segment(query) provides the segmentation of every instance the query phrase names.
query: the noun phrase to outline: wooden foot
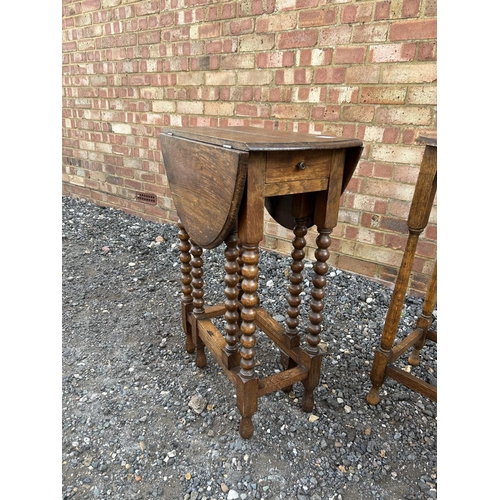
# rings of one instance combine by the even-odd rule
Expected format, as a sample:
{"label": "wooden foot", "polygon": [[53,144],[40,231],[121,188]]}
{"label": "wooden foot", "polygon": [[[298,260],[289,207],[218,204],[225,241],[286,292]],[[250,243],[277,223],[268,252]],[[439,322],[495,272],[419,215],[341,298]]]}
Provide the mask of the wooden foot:
{"label": "wooden foot", "polygon": [[380,400],[379,394],[379,390],[385,379],[385,374],[389,359],[390,351],[384,351],[379,347],[375,353],[370,376],[372,387],[366,399],[369,404],[374,405],[378,404]]}
{"label": "wooden foot", "polygon": [[242,378],[241,373],[236,378],[237,404],[241,417],[239,430],[241,437],[247,439],[253,436],[254,428],[252,421],[252,417],[258,409],[258,397],[257,393],[258,389],[258,379],[255,377],[251,379]]}
{"label": "wooden foot", "polygon": [[302,382],[304,389],[304,393],[302,399],[302,404],[301,406],[303,411],[308,413],[312,412],[314,405],[314,389],[319,385],[321,367],[322,355],[319,354],[312,356],[305,353],[303,354],[308,357],[308,361],[306,364],[308,367],[308,375]]}
{"label": "wooden foot", "polygon": [[240,436],[245,439],[248,439],[252,437],[254,432],[254,428],[253,423],[251,417],[241,417],[240,425],[239,430]]}
{"label": "wooden foot", "polygon": [[379,389],[374,387],[372,387],[368,394],[366,398],[367,402],[371,405],[376,405],[380,402]]}
{"label": "wooden foot", "polygon": [[420,351],[421,349],[414,348],[412,352],[410,354],[408,358],[408,363],[413,366],[418,366],[420,362]]}

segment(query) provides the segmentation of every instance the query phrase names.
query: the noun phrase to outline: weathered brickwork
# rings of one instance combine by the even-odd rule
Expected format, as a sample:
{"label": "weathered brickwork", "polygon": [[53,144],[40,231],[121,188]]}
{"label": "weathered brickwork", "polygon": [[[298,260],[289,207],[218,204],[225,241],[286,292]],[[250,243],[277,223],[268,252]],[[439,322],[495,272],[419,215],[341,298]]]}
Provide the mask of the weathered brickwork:
{"label": "weathered brickwork", "polygon": [[[174,223],[177,219],[163,166],[158,138],[162,126],[245,125],[360,138],[365,144],[362,160],[342,199],[339,223],[332,234],[331,265],[378,280],[394,282],[407,234],[405,222],[424,148],[414,141],[422,133],[437,129],[436,0],[88,0],[76,1],[62,0],[62,75],[63,193],[157,221]],[[415,293],[422,293],[436,253],[436,206],[429,226],[421,236],[410,286]],[[289,253],[291,234],[267,217],[263,247]],[[156,205],[136,200],[137,193],[156,194]],[[314,231],[308,237],[307,257],[313,259]]]}

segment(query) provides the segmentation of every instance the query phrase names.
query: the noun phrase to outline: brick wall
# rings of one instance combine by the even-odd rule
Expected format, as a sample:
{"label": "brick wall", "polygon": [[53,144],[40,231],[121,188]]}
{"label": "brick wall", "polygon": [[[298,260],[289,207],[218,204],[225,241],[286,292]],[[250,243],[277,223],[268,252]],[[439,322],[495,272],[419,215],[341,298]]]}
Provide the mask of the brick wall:
{"label": "brick wall", "polygon": [[[342,200],[339,222],[333,233],[330,263],[336,267],[386,282],[394,282],[406,238],[406,220],[424,147],[414,141],[419,134],[436,129],[436,31],[436,0],[227,0],[62,0],[63,45],[63,117],[63,193],[120,209],[156,221],[173,222],[177,220],[162,162],[158,134],[165,125],[247,125],[360,138],[365,144],[364,154]],[[423,292],[436,252],[436,206],[419,244],[411,282],[413,293]],[[263,246],[288,254],[290,249],[291,232],[280,227],[268,217]],[[157,195],[155,205],[137,200],[137,193]],[[314,233],[310,233],[307,258],[313,258]]]}

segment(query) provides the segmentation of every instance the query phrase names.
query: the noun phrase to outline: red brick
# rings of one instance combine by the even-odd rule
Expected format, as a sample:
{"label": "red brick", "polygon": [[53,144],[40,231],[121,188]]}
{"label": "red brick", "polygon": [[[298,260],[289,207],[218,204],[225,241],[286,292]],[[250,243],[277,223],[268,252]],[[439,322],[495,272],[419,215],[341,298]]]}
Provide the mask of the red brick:
{"label": "red brick", "polygon": [[83,0],[81,3],[82,12],[86,12],[93,11],[97,10],[101,8],[101,0]]}
{"label": "red brick", "polygon": [[296,31],[288,33],[279,34],[277,41],[277,48],[280,49],[293,48],[310,47],[314,46],[317,41],[318,37],[318,32],[315,30],[304,30],[300,31]]}
{"label": "red brick", "polygon": [[251,33],[254,28],[254,19],[249,18],[240,20],[230,22],[230,30],[229,30],[232,35],[239,35],[245,33]]}
{"label": "red brick", "polygon": [[391,2],[387,0],[377,2],[375,6],[375,20],[378,21],[382,20],[386,20],[390,18],[390,10]]}
{"label": "red brick", "polygon": [[290,51],[291,52],[281,52],[276,51],[269,53],[261,53],[257,54],[256,60],[258,68],[280,67],[292,67],[294,64],[294,53]]}
{"label": "red brick", "polygon": [[228,19],[236,17],[236,4],[234,3],[227,3],[222,6],[221,18],[224,19]]}
{"label": "red brick", "polygon": [[384,241],[384,245],[389,248],[396,250],[400,250],[404,251],[407,241],[407,237],[404,235],[396,233],[389,233],[385,235]]}
{"label": "red brick", "polygon": [[385,217],[381,217],[379,227],[386,230],[396,232],[402,234],[408,234],[408,227],[406,219],[400,219]]}
{"label": "red brick", "polygon": [[221,32],[221,27],[220,23],[215,23],[213,24],[203,25],[198,27],[198,36],[200,39],[209,38],[214,38],[219,36]]}
{"label": "red brick", "polygon": [[137,16],[143,16],[159,12],[159,0],[149,0],[145,1],[143,0],[135,5],[136,13]]}
{"label": "red brick", "polygon": [[65,51],[74,51],[77,49],[77,45],[76,42],[63,42],[62,46],[62,50]]}
{"label": "red brick", "polygon": [[345,80],[346,68],[340,67],[332,67],[330,68],[318,68],[315,74],[314,83],[320,84],[321,83],[331,83],[329,84],[338,83],[344,83]]}
{"label": "red brick", "polygon": [[420,6],[421,0],[404,0],[402,8],[401,17],[405,18],[414,17],[418,17]]}
{"label": "red brick", "polygon": [[427,17],[436,17],[437,15],[437,0],[427,0],[425,3],[425,8],[424,15]]}
{"label": "red brick", "polygon": [[419,43],[417,51],[417,60],[422,61],[435,61],[437,57],[437,44],[434,42],[430,42],[428,43]]}
{"label": "red brick", "polygon": [[426,228],[423,233],[423,237],[424,237],[430,240],[437,240],[437,226],[430,224],[426,227]]}
{"label": "red brick", "polygon": [[277,13],[272,16],[266,16],[257,19],[255,29],[256,33],[274,33],[286,31],[292,31],[296,29],[296,14],[293,12],[285,12],[287,11]]}
{"label": "red brick", "polygon": [[256,105],[244,104],[240,104],[236,106],[236,114],[238,115],[253,116],[257,116],[258,114],[258,110]]}
{"label": "red brick", "polygon": [[158,31],[151,31],[143,33],[140,33],[138,37],[138,44],[149,44],[147,45],[159,43],[161,39],[161,35],[160,30],[156,30]]}
{"label": "red brick", "polygon": [[329,47],[334,46],[338,44],[346,44],[350,43],[351,39],[352,27],[349,25],[345,25],[341,26],[335,26],[331,28],[327,28],[321,29],[318,44],[320,47],[325,46]]}
{"label": "red brick", "polygon": [[389,28],[389,24],[381,24],[377,23],[375,24],[367,24],[357,25],[353,27],[352,42],[355,43],[365,43],[386,42]]}
{"label": "red brick", "polygon": [[393,144],[398,142],[399,138],[399,129],[397,128],[386,128],[384,131],[382,141],[387,144]]}
{"label": "red brick", "polygon": [[349,5],[345,6],[342,10],[341,17],[341,22],[345,24],[354,23],[363,23],[371,21],[373,13],[373,5],[371,2],[364,5]]}
{"label": "red brick", "polygon": [[362,83],[368,84],[370,83],[375,84],[379,83],[380,68],[374,66],[354,66],[346,68],[345,81],[346,84],[353,83],[351,84]]}
{"label": "red brick", "polygon": [[295,5],[296,8],[299,9],[313,8],[318,6],[318,4],[319,0],[296,0]]}
{"label": "red brick", "polygon": [[298,21],[298,25],[300,28],[318,26],[330,25],[335,24],[335,20],[337,15],[337,11],[336,7],[331,9],[326,9],[305,11],[299,12]]}
{"label": "red brick", "polygon": [[309,110],[306,105],[284,104],[277,104],[272,106],[272,115],[277,118],[294,119],[309,119]]}
{"label": "red brick", "polygon": [[342,107],[342,121],[361,122],[372,122],[375,112],[374,106],[364,105],[355,106],[351,105],[347,105]]}
{"label": "red brick", "polygon": [[390,41],[407,40],[415,40],[435,38],[437,37],[437,20],[412,20],[410,21],[405,21],[393,23],[390,28],[389,37]]}
{"label": "red brick", "polygon": [[340,115],[341,107],[339,106],[316,106],[312,108],[312,120],[318,120],[337,121],[340,119]]}
{"label": "red brick", "polygon": [[363,47],[337,47],[335,51],[334,59],[336,64],[356,64],[363,63],[365,56],[366,49]]}

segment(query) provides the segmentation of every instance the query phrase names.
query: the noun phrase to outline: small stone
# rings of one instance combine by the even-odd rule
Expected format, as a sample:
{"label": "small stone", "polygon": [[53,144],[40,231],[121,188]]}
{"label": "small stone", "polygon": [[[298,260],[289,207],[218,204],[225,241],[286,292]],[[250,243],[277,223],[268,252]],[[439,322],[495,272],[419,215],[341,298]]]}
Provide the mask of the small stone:
{"label": "small stone", "polygon": [[207,400],[204,398],[198,395],[193,395],[188,405],[195,413],[200,414],[204,411],[207,405]]}
{"label": "small stone", "polygon": [[224,483],[223,482],[220,486],[223,493],[227,493],[229,490],[228,486]]}
{"label": "small stone", "polygon": [[228,500],[234,500],[239,498],[239,493],[234,490],[230,489],[232,490],[229,490],[227,497]]}
{"label": "small stone", "polygon": [[352,409],[349,405],[345,405],[344,407],[344,411],[349,414],[350,412],[351,414]]}
{"label": "small stone", "polygon": [[319,421],[319,417],[313,414],[311,414],[308,419],[308,421],[312,423],[317,421],[318,419]]}

